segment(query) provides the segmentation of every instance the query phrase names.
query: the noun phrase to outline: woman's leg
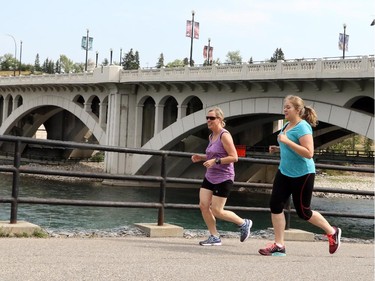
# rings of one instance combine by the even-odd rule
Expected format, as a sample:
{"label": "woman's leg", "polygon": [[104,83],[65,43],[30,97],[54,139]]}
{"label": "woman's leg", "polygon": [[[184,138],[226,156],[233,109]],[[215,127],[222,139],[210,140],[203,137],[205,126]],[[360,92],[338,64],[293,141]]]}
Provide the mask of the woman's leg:
{"label": "woman's leg", "polygon": [[335,232],[335,230],[329,223],[320,213],[316,211],[312,211],[312,215],[310,219],[310,220],[307,221],[325,231],[326,234],[334,234]]}
{"label": "woman's leg", "polygon": [[319,212],[311,210],[311,202],[315,178],[315,174],[309,174],[302,177],[293,179],[296,188],[293,194],[293,200],[297,213],[299,217],[324,230],[328,234],[333,234],[336,232],[333,228],[323,216]]}
{"label": "woman's leg", "polygon": [[202,216],[211,235],[218,236],[219,236],[219,234],[216,227],[216,220],[211,210],[212,196],[213,192],[211,190],[203,188],[200,188],[199,196],[200,200],[199,204],[202,215]]}
{"label": "woman's leg", "polygon": [[289,178],[281,174],[282,173],[278,170],[275,177],[271,196],[270,201],[271,217],[272,223],[274,230],[275,239],[275,243],[282,245],[284,245],[284,233],[285,229],[286,221],[283,209],[284,209],[285,205],[291,194]]}
{"label": "woman's leg", "polygon": [[245,223],[244,219],[243,219],[233,212],[228,210],[224,210],[224,207],[226,203],[227,199],[228,198],[216,196],[212,196],[212,201],[211,206],[212,214],[217,218],[234,223],[240,226]]}
{"label": "woman's leg", "polygon": [[284,234],[286,222],[284,213],[283,212],[279,214],[271,214],[272,224],[274,229],[275,243],[282,245],[284,245]]}

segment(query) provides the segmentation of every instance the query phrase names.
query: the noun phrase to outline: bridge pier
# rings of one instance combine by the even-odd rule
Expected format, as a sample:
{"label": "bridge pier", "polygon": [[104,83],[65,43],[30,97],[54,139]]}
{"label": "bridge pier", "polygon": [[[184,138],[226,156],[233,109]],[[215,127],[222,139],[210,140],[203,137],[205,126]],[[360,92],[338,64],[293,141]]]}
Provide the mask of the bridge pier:
{"label": "bridge pier", "polygon": [[[135,94],[134,87],[129,86],[127,87],[119,87],[113,86],[109,91],[107,129],[107,144],[111,146],[116,146],[132,148],[135,147],[136,137],[135,133],[136,123],[136,114],[135,110],[136,106],[135,101]],[[132,155],[112,152],[107,152],[105,159],[105,167],[106,171],[112,174],[129,174],[131,163]]]}

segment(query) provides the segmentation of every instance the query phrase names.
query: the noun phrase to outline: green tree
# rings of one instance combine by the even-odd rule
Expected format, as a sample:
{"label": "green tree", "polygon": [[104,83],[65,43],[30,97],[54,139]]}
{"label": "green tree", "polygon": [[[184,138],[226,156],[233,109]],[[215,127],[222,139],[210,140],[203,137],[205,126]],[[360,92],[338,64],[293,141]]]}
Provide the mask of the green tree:
{"label": "green tree", "polygon": [[285,60],[284,54],[281,48],[277,48],[274,53],[272,57],[270,58],[270,62],[277,62],[279,60]]}
{"label": "green tree", "polygon": [[74,72],[74,62],[67,57],[67,56],[62,54],[61,56],[60,54],[60,68],[62,73],[67,73]]}
{"label": "green tree", "polygon": [[360,136],[356,134],[351,134],[350,136],[345,139],[334,144],[329,146],[330,151],[331,150],[344,151],[350,150],[354,150],[356,149],[356,145],[360,143]]}
{"label": "green tree", "polygon": [[103,66],[105,66],[109,65],[109,60],[106,58],[105,57],[102,63]]}
{"label": "green tree", "polygon": [[60,62],[61,61],[57,60],[55,66],[55,73],[61,73],[61,69]]}
{"label": "green tree", "polygon": [[161,53],[158,60],[157,65],[156,63],[156,68],[160,68],[164,67],[164,57],[163,53]]}
{"label": "green tree", "polygon": [[235,51],[229,51],[226,56],[227,59],[226,59],[225,63],[230,64],[241,64],[242,62],[242,57],[239,50]]}
{"label": "green tree", "polygon": [[129,52],[124,56],[123,63],[123,69],[125,70],[138,69],[140,65],[139,60],[139,54],[137,50],[134,54],[132,47]]}
{"label": "green tree", "polygon": [[38,72],[42,71],[41,64],[40,66],[40,61],[39,54],[37,53],[34,64],[34,71]]}
{"label": "green tree", "polygon": [[42,71],[45,73],[51,74],[55,73],[55,66],[54,61],[47,58],[43,63],[42,67]]}
{"label": "green tree", "polygon": [[368,152],[373,151],[374,141],[369,138],[364,138],[363,141],[363,146],[365,151]]}
{"label": "green tree", "polygon": [[0,57],[0,68],[3,70],[12,70],[17,69],[17,61],[13,56],[12,54],[8,53],[9,54],[4,54],[4,56],[2,57]]}
{"label": "green tree", "polygon": [[184,67],[186,65],[185,62],[185,61],[178,59],[177,59],[173,61],[168,63],[168,64],[165,66],[169,68],[176,67]]}
{"label": "green tree", "polygon": [[85,67],[85,63],[74,63],[72,68],[72,72],[75,73],[80,73],[84,72]]}

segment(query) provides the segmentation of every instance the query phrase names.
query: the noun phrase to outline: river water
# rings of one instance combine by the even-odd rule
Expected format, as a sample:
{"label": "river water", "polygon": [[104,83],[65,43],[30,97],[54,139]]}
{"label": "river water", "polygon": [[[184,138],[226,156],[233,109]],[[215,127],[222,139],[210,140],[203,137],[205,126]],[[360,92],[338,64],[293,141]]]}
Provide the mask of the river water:
{"label": "river water", "polygon": [[[158,209],[124,208],[88,207],[40,205],[20,204],[18,210],[18,219],[33,223],[51,231],[71,231],[108,230],[131,226],[135,223],[157,223]],[[114,201],[141,202],[158,202],[159,194],[159,188],[151,188],[107,186],[97,182],[65,182],[21,176],[19,196],[25,197],[69,199]],[[374,201],[369,199],[333,198],[320,198],[314,197],[312,203],[313,209],[323,211],[365,214],[374,214]],[[333,225],[337,225],[343,230],[343,237],[349,238],[374,239],[374,221],[370,219],[362,219],[327,217],[328,221]],[[207,230],[199,210],[175,210],[165,209],[165,222],[181,226],[185,229],[194,230]],[[233,205],[255,207],[267,207],[269,195],[265,194],[237,192],[232,192],[226,205]],[[166,203],[179,203],[198,204],[198,189],[190,188],[168,188],[166,196]],[[235,212],[242,217],[251,218],[254,222],[252,231],[256,232],[272,226],[269,213],[251,212]],[[0,197],[11,196],[12,176],[9,174],[0,174]],[[321,230],[292,215],[291,227],[322,234]],[[7,221],[10,217],[10,204],[0,204],[0,220]],[[223,231],[238,231],[237,227],[230,223],[218,220],[218,230]]]}

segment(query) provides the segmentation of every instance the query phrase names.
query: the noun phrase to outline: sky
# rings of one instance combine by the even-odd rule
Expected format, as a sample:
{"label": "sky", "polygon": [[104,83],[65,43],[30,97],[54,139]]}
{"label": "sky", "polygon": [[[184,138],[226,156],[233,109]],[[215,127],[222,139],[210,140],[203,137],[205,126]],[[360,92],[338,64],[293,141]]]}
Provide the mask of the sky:
{"label": "sky", "polygon": [[268,60],[277,48],[281,48],[287,60],[309,58],[342,57],[343,53],[338,47],[339,34],[344,32],[343,24],[347,25],[345,34],[349,35],[348,49],[345,53],[346,58],[375,54],[375,26],[369,26],[375,18],[375,0],[369,0],[205,0],[192,0],[188,1],[172,0],[139,0],[135,1],[123,0],[66,0],[62,1],[40,0],[19,0],[17,1],[3,1],[1,5],[0,48],[0,56],[9,53],[13,55],[17,49],[17,59],[20,59],[20,49],[22,40],[22,63],[34,64],[37,53],[42,63],[47,58],[56,62],[62,53],[75,62],[85,62],[86,52],[81,47],[81,38],[89,32],[89,36],[93,38],[93,50],[88,52],[88,59],[94,62],[97,51],[99,64],[106,58],[110,59],[110,49],[113,48],[113,61],[119,62],[121,48],[123,55],[132,49],[139,52],[141,67],[154,67],[163,52],[165,65],[177,59],[189,58],[191,41],[186,35],[186,21],[192,19],[192,11],[195,11],[194,20],[200,24],[199,39],[193,39],[193,59],[197,65],[204,63],[203,48],[211,38],[210,44],[213,48],[213,58],[225,62],[228,52],[239,51],[243,61],[248,61],[251,57],[254,62]]}

